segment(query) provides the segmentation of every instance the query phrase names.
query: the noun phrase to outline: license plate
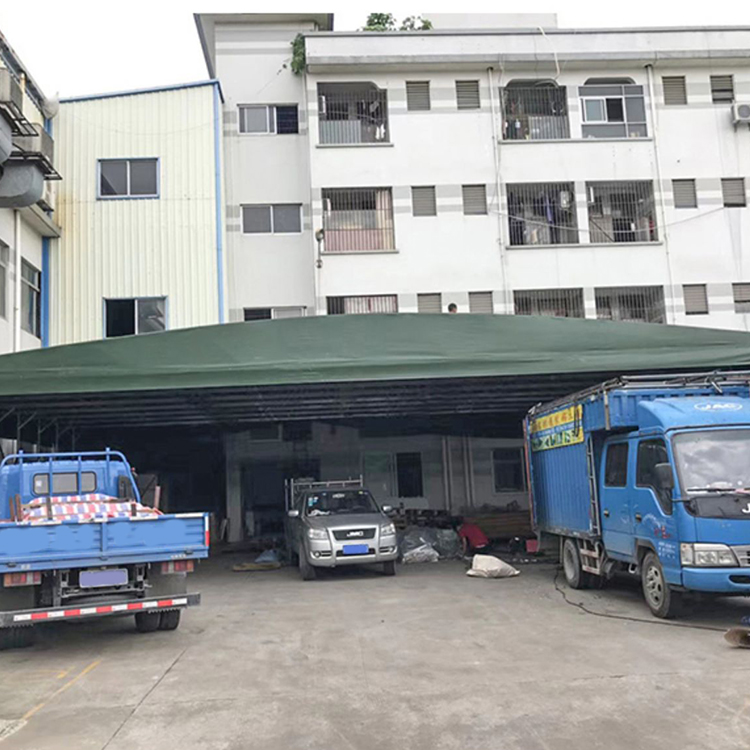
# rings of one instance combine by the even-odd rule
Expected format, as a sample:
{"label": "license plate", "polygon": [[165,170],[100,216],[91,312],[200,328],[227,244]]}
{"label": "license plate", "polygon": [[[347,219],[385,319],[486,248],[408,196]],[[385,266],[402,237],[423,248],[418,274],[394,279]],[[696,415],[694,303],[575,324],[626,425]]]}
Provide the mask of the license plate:
{"label": "license plate", "polygon": [[355,555],[366,554],[370,551],[368,545],[364,544],[358,544],[354,545],[350,544],[351,545],[343,545],[343,553],[346,555]]}
{"label": "license plate", "polygon": [[111,586],[124,585],[128,583],[128,571],[125,569],[110,569],[106,570],[91,570],[79,572],[79,587],[84,588],[107,587]]}

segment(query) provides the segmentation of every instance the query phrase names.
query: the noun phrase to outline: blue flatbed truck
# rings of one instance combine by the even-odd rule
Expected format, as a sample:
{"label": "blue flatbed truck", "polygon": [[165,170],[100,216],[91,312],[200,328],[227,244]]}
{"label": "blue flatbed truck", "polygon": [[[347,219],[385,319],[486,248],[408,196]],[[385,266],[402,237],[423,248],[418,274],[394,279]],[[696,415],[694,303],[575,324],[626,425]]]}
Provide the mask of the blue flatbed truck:
{"label": "blue flatbed truck", "polygon": [[[182,609],[200,603],[200,593],[187,593],[187,573],[194,571],[195,561],[208,556],[209,538],[207,513],[161,514],[143,506],[130,464],[122,453],[108,449],[102,452],[26,454],[22,452],[5,457],[0,464],[0,648],[29,646],[34,640],[34,625],[43,622],[110,616],[134,615],[138,631],[173,630],[178,626]],[[86,518],[73,509],[86,507],[106,510]],[[124,514],[107,513],[115,504],[132,510]],[[55,515],[60,507],[69,511],[69,515]],[[88,500],[100,502],[86,506]]]}
{"label": "blue flatbed truck", "polygon": [[596,587],[620,569],[640,576],[646,603],[656,617],[668,618],[679,614],[683,602],[694,595],[750,596],[750,372],[716,372],[698,375],[623,377],[531,410],[525,421],[527,466],[534,524],[541,538],[552,536],[559,540],[561,560],[566,581],[572,588]]}

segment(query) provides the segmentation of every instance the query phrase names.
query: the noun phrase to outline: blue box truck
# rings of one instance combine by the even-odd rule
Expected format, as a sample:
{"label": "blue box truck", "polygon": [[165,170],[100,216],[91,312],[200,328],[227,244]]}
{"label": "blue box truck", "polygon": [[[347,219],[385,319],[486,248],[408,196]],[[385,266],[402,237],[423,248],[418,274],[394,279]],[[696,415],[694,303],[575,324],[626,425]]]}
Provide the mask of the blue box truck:
{"label": "blue box truck", "polygon": [[531,410],[525,421],[527,466],[535,527],[542,538],[551,534],[559,539],[561,560],[566,581],[573,589],[597,585],[620,569],[640,576],[645,600],[654,616],[665,618],[676,616],[689,593],[750,596],[750,372],[718,372],[699,375],[623,377]]}
{"label": "blue box truck", "polygon": [[0,464],[0,648],[20,647],[32,644],[37,623],[134,614],[138,631],[173,630],[179,625],[181,610],[200,601],[200,594],[187,592],[186,575],[194,570],[195,561],[208,556],[209,542],[208,513],[164,514],[143,505],[131,467],[122,453],[108,449],[102,452],[26,454],[22,452],[5,457]]}

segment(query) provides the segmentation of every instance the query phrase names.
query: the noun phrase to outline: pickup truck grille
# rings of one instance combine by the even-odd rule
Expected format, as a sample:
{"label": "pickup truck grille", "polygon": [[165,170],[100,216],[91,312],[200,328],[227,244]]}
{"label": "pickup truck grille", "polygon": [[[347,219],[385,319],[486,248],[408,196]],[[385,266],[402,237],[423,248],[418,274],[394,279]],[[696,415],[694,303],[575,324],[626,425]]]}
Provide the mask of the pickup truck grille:
{"label": "pickup truck grille", "polygon": [[373,526],[370,528],[348,529],[334,530],[333,532],[335,540],[344,541],[366,539],[370,539],[374,538],[376,530]]}
{"label": "pickup truck grille", "polygon": [[750,567],[750,545],[735,545],[731,547],[735,553],[738,559],[739,565],[743,567]]}

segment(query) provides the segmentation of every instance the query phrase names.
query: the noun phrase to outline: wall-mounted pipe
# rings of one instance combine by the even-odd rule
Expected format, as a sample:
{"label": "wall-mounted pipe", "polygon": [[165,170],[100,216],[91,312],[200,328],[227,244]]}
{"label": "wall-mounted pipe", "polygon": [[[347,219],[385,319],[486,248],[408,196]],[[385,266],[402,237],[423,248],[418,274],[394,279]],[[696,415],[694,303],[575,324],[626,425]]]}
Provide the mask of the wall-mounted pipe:
{"label": "wall-mounted pipe", "polygon": [[15,272],[14,285],[13,340],[13,352],[18,352],[20,349],[21,335],[21,268],[22,264],[21,231],[21,216],[20,212],[17,208],[14,212],[14,274]]}

